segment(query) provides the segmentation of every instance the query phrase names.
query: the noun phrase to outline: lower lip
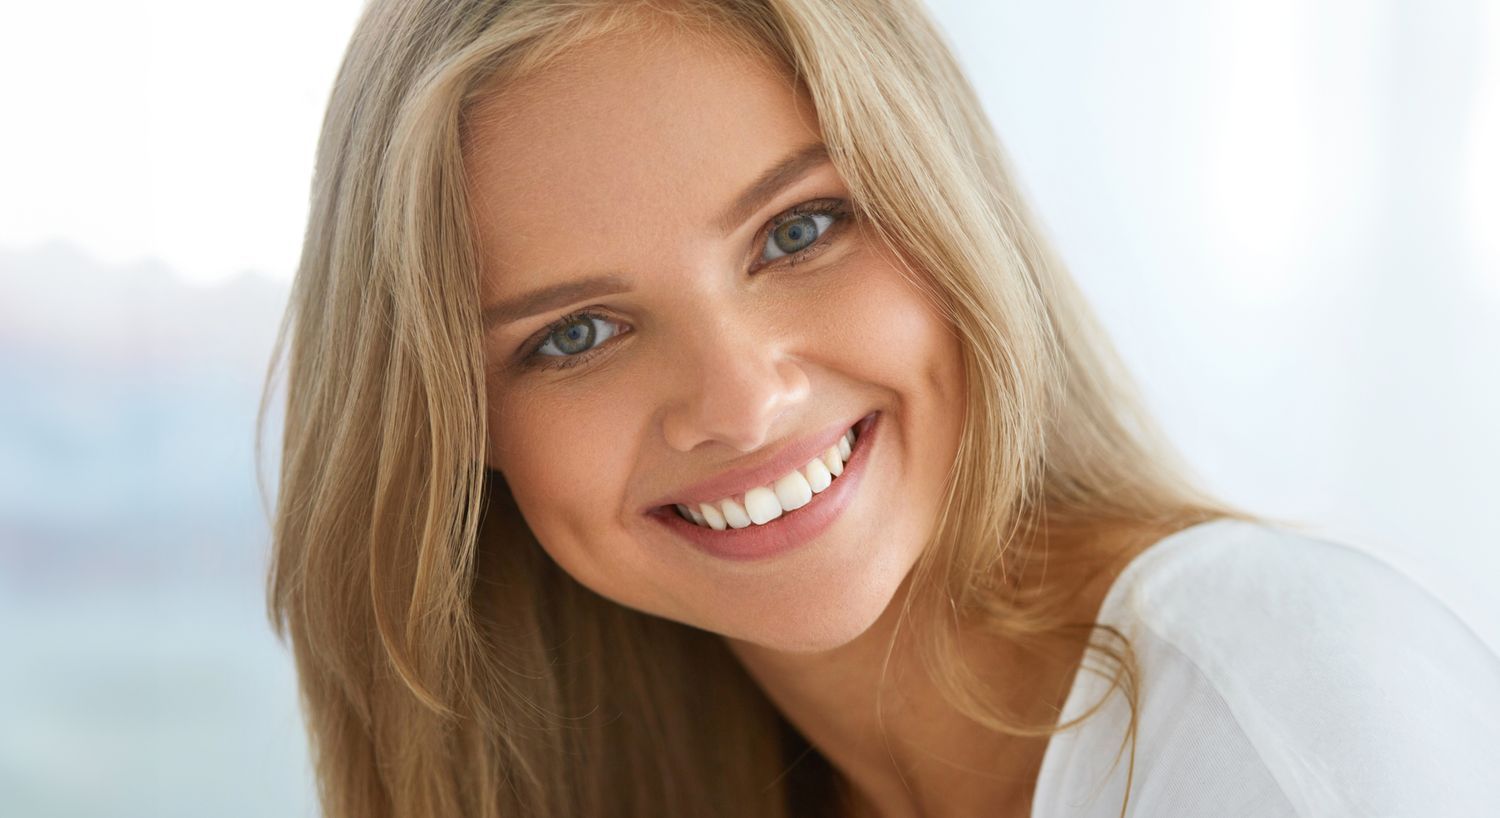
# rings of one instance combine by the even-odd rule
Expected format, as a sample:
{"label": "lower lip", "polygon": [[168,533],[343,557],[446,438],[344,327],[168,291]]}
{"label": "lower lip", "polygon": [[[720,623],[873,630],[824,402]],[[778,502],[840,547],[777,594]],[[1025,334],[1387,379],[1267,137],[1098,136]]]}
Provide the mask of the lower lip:
{"label": "lower lip", "polygon": [[840,475],[823,491],[813,496],[809,503],[762,525],[753,524],[745,528],[718,530],[697,525],[682,518],[670,506],[652,511],[649,515],[694,546],[714,557],[739,562],[764,560],[790,551],[814,539],[829,527],[852,501],[862,480],[871,448],[878,433],[880,414],[868,415],[855,426],[857,437],[849,459]]}

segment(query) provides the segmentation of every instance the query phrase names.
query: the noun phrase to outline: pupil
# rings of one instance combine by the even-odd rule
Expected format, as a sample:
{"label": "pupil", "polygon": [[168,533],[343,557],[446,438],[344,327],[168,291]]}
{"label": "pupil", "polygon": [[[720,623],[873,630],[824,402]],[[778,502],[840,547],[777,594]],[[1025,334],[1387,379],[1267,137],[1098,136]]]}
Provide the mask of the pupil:
{"label": "pupil", "polygon": [[774,232],[774,236],[780,249],[785,253],[794,253],[810,245],[817,238],[817,230],[816,223],[806,216],[802,216],[777,228]]}
{"label": "pupil", "polygon": [[572,324],[562,330],[559,334],[558,348],[565,353],[573,354],[589,349],[596,333],[591,319],[585,318],[580,318],[577,323]]}

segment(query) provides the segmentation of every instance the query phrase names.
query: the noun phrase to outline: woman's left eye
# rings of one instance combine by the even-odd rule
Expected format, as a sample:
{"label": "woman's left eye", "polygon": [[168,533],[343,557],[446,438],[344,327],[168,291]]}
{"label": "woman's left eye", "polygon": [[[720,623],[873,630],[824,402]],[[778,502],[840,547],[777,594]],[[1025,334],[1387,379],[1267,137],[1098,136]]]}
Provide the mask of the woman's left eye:
{"label": "woman's left eye", "polygon": [[787,256],[796,256],[811,247],[846,214],[838,204],[816,204],[802,206],[776,219],[768,232],[759,262],[765,264]]}

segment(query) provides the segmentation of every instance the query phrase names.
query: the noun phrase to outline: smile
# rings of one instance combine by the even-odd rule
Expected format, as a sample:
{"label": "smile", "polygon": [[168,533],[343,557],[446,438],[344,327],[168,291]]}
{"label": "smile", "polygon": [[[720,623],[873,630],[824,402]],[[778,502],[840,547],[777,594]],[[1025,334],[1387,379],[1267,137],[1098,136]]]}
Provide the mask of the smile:
{"label": "smile", "polygon": [[853,445],[858,438],[857,425],[845,431],[838,442],[804,465],[773,481],[770,485],[753,488],[742,494],[691,507],[680,503],[675,505],[678,514],[700,526],[722,531],[728,528],[739,529],[768,523],[811,502],[812,498],[826,489],[843,473],[844,466],[852,454]]}
{"label": "smile", "polygon": [[[655,507],[647,516],[666,528],[676,538],[713,557],[739,562],[765,560],[813,541],[834,523],[855,499],[879,435],[881,413],[871,413],[842,433],[832,432],[833,443],[809,449],[805,464],[761,485],[711,501],[671,503]],[[732,484],[716,483],[701,487],[719,486],[719,491],[732,488]],[[698,496],[714,496],[717,492],[703,490]]]}

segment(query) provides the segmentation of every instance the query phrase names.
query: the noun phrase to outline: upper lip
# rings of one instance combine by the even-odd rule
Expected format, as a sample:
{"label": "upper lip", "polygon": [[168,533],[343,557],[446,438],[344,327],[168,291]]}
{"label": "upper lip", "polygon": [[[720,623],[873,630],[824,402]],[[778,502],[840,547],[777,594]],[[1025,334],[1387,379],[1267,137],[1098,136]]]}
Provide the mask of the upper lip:
{"label": "upper lip", "polygon": [[753,488],[770,485],[779,478],[799,469],[837,443],[840,437],[863,418],[839,421],[816,433],[789,443],[768,458],[762,458],[756,463],[723,471],[707,479],[681,488],[647,506],[646,512],[674,504],[682,504],[694,507],[701,503],[707,503],[742,494]]}

